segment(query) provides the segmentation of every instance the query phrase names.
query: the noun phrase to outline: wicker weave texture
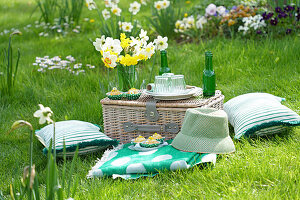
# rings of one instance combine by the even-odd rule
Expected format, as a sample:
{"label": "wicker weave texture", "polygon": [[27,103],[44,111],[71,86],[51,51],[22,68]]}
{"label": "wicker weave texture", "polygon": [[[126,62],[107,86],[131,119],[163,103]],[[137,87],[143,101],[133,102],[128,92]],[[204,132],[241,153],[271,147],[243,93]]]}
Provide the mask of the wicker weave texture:
{"label": "wicker weave texture", "polygon": [[[212,107],[218,109],[223,109],[224,97],[219,90],[215,96],[206,99],[202,98],[193,98],[188,100],[172,101],[169,103],[165,103],[169,101],[161,101],[157,104],[157,108],[159,115],[159,120],[155,122],[148,121],[145,117],[145,113],[146,109],[145,104],[139,105],[137,102],[141,103],[141,99],[134,101],[127,102],[116,100],[109,100],[105,99],[101,100],[102,106],[104,126],[104,131],[106,135],[114,139],[118,140],[122,143],[127,143],[140,135],[147,137],[151,136],[155,132],[143,132],[139,131],[129,132],[125,132],[122,125],[126,122],[129,122],[140,125],[164,125],[168,123],[174,123],[178,124],[180,129],[183,122],[186,110],[186,109],[191,108],[198,107]],[[167,139],[172,139],[178,134],[162,132],[161,135]],[[151,98],[146,96],[145,99],[149,99]],[[114,104],[108,104],[109,101]],[[170,108],[170,104],[174,106]],[[189,107],[185,106],[189,103]],[[120,104],[116,104],[117,101]],[[199,102],[202,104],[199,106]]]}

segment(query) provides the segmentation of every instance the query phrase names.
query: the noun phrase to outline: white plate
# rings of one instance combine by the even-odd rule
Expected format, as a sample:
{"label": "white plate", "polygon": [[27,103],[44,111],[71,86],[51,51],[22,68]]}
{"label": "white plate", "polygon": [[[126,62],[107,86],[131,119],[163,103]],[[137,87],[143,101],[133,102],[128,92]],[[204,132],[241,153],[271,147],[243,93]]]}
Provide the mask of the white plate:
{"label": "white plate", "polygon": [[187,99],[191,97],[197,93],[199,93],[202,89],[198,87],[193,87],[189,89],[188,90],[187,88],[185,92],[178,94],[160,94],[148,91],[149,90],[145,90],[144,93],[148,95],[153,96],[154,99],[163,100],[176,100]]}

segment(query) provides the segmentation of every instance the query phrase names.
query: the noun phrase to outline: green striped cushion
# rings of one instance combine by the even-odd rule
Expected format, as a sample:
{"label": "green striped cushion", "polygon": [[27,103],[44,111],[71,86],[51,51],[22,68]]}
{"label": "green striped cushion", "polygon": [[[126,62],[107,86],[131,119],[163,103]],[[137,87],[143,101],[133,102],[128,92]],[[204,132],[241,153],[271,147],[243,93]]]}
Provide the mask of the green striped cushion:
{"label": "green striped cushion", "polygon": [[238,139],[244,136],[248,137],[252,135],[256,135],[260,136],[273,134],[281,132],[285,130],[287,126],[295,126],[300,125],[300,116],[292,110],[281,104],[281,100],[282,101],[286,99],[269,94],[265,93],[251,93],[247,94],[241,95],[230,100],[224,104],[224,111],[227,113],[230,124],[234,127],[235,134],[235,138]]}
{"label": "green striped cushion", "polygon": [[[72,156],[76,150],[77,144],[79,147],[79,154],[85,154],[100,150],[106,149],[111,145],[117,145],[117,141],[110,138],[100,131],[99,127],[93,124],[86,122],[74,120],[67,121],[61,121],[55,123],[55,145],[57,156],[63,156],[63,142],[65,141],[67,156]],[[35,133],[37,137],[40,141],[45,147],[43,152],[46,154],[52,138],[53,138],[53,124],[50,124],[41,129],[36,131]]]}

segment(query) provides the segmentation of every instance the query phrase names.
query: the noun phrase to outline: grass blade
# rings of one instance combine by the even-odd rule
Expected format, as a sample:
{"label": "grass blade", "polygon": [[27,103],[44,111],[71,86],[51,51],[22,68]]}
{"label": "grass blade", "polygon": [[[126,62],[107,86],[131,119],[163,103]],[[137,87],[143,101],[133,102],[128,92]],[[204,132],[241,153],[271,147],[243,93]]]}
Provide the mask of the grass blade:
{"label": "grass blade", "polygon": [[75,166],[75,165],[78,155],[79,146],[77,146],[74,157],[73,158],[71,165],[71,169],[69,175],[68,186],[67,193],[67,197],[69,197],[70,193],[71,182],[72,180],[72,176]]}

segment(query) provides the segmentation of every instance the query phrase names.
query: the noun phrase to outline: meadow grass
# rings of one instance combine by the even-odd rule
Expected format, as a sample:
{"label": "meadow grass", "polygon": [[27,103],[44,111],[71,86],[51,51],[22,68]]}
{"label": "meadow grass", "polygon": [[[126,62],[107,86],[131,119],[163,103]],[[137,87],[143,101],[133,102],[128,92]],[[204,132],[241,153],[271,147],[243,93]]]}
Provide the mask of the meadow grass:
{"label": "meadow grass", "polygon": [[[58,37],[41,38],[31,33],[25,33],[20,37],[13,38],[13,47],[21,49],[21,57],[18,77],[14,93],[11,97],[5,96],[0,98],[0,189],[5,195],[9,195],[9,184],[20,179],[24,167],[28,164],[29,132],[23,129],[7,134],[14,120],[23,119],[32,123],[36,129],[41,128],[33,114],[38,108],[37,104],[41,103],[53,109],[55,121],[73,119],[86,121],[102,125],[101,106],[99,102],[105,95],[107,83],[107,71],[101,63],[100,56],[94,49],[88,38],[94,39],[99,33],[96,24],[90,24],[84,33]],[[80,157],[74,175],[79,177],[79,187],[75,199],[135,199],[139,198],[150,199],[264,199],[300,199],[299,187],[300,173],[300,128],[295,128],[282,135],[266,138],[254,138],[250,140],[234,141],[236,148],[236,153],[220,156],[215,167],[196,167],[186,171],[164,172],[153,178],[144,178],[126,181],[107,178],[86,179],[87,173],[95,163],[96,159],[101,157],[102,152]],[[226,101],[238,95],[250,92],[266,92],[286,98],[285,105],[300,114],[300,36],[293,36],[280,39],[253,40],[216,38],[198,43],[180,44],[170,41],[168,51],[168,59],[170,67],[175,74],[185,74],[187,84],[201,86],[205,50],[211,50],[214,54],[214,66],[217,76],[217,88],[223,92]],[[54,71],[44,74],[37,72],[37,67],[32,66],[36,56],[54,56],[58,55],[64,57],[70,54],[76,58],[78,62],[95,64],[96,68],[76,76],[63,71]],[[34,7],[34,1],[12,1],[4,0],[6,7],[0,8],[0,12],[5,14],[0,16],[0,32],[7,27],[21,26],[34,21],[38,18],[38,13],[34,13],[32,19],[28,17]],[[46,167],[47,159],[42,153],[42,145],[35,138],[33,161],[36,165],[40,183],[45,184]],[[152,59],[140,71],[140,79],[148,79],[150,73]],[[0,49],[7,46],[8,37],[0,36]],[[82,16],[93,18],[92,14],[85,9]],[[155,65],[154,74],[158,74],[159,64],[158,58]],[[62,170],[62,161],[58,160],[59,169]],[[70,168],[71,160],[69,160],[66,168]],[[111,77],[116,73],[111,70]]]}

